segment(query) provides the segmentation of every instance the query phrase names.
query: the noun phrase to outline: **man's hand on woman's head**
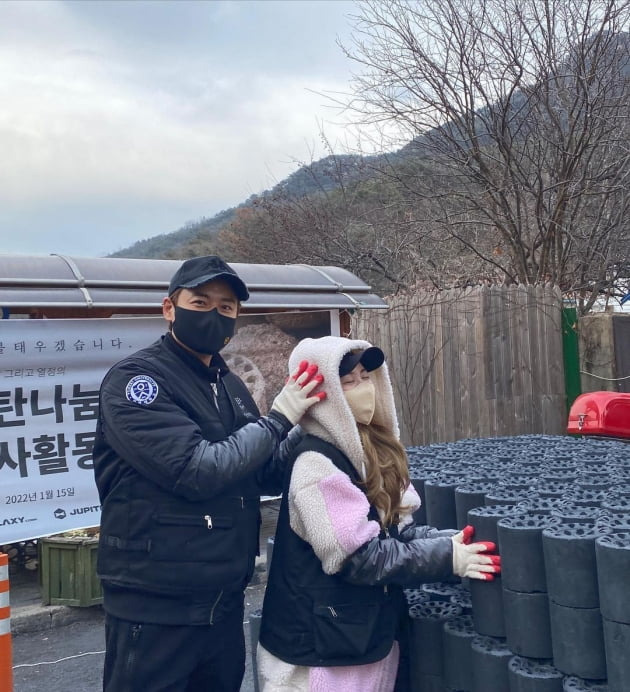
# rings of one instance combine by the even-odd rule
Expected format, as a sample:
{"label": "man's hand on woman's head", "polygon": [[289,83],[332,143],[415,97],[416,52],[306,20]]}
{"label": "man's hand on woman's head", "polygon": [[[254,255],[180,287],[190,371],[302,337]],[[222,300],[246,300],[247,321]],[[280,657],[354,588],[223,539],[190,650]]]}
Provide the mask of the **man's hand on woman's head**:
{"label": "man's hand on woman's head", "polygon": [[283,415],[293,424],[296,425],[309,408],[325,398],[327,394],[323,391],[313,394],[314,390],[323,383],[324,377],[318,371],[317,365],[310,364],[306,361],[301,361],[297,368],[289,377],[285,385],[272,404],[271,409]]}

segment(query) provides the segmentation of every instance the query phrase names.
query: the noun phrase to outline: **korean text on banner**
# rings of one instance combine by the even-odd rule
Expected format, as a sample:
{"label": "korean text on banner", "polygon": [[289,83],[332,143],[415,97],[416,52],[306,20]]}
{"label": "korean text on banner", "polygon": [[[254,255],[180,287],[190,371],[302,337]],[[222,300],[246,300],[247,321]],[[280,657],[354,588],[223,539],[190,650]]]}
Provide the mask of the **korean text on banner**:
{"label": "korean text on banner", "polygon": [[166,330],[162,317],[135,318],[29,320],[21,319],[0,321],[0,545],[100,524],[100,505],[94,480],[92,454],[98,410],[98,393],[102,377],[115,362],[156,340]]}

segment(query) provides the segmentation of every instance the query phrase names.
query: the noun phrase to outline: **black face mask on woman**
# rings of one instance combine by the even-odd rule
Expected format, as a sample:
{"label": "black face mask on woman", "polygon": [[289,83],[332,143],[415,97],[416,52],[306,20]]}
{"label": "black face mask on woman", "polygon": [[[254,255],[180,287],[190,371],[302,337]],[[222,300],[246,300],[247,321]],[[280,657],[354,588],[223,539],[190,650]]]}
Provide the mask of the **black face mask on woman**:
{"label": "black face mask on woman", "polygon": [[175,305],[175,319],[173,323],[173,332],[180,342],[197,353],[209,355],[217,353],[228,344],[234,333],[236,319],[219,314],[216,308],[209,311],[190,310]]}

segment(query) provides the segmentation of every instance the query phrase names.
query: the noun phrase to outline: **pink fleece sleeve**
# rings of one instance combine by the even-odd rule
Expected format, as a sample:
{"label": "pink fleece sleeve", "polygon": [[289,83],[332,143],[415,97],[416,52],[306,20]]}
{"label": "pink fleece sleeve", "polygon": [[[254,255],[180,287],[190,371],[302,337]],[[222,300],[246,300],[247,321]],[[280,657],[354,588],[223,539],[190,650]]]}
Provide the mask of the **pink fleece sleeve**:
{"label": "pink fleece sleeve", "polygon": [[376,521],[368,520],[369,504],[365,496],[350,480],[346,474],[340,473],[335,473],[319,481],[318,487],[322,495],[331,524],[336,538],[343,551],[349,555],[356,551],[359,547],[379,534],[380,528]]}

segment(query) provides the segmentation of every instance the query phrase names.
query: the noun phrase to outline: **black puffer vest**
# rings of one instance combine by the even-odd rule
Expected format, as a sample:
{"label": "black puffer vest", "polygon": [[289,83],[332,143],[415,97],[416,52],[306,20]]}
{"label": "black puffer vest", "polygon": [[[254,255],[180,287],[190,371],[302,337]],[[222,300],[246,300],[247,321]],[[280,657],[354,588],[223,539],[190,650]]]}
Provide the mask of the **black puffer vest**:
{"label": "black puffer vest", "polygon": [[[259,641],[266,650],[282,660],[295,665],[312,666],[340,666],[366,664],[383,659],[389,652],[396,636],[404,601],[402,589],[396,586],[358,586],[347,583],[339,576],[326,574],[312,547],[291,529],[287,499],[292,466],[287,472],[275,539],[273,557],[265,596]],[[358,474],[346,456],[334,446],[315,436],[307,435],[295,451],[294,460],[304,451],[316,451],[326,456],[363,491]],[[379,520],[376,508],[370,507],[369,519]]]}

